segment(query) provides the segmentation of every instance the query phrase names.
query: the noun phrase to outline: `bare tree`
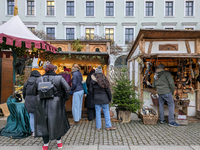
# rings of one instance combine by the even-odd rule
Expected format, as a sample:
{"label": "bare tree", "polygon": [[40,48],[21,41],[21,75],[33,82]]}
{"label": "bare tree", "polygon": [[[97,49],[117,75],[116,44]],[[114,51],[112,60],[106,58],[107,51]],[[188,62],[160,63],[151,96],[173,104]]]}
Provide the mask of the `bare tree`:
{"label": "bare tree", "polygon": [[34,34],[39,38],[43,40],[47,40],[45,39],[51,40],[55,39],[55,38],[48,35],[46,33],[44,30],[35,30],[31,32]]}
{"label": "bare tree", "polygon": [[134,40],[132,40],[127,46],[126,52],[129,52],[131,49],[134,43]]}

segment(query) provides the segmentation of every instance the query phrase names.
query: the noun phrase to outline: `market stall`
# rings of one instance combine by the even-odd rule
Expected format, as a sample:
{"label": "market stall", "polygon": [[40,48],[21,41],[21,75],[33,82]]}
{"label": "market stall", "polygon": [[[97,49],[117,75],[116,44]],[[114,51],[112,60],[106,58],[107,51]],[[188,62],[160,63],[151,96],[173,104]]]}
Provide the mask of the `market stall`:
{"label": "market stall", "polygon": [[[72,66],[75,62],[76,63],[81,67],[80,72],[81,72],[83,76],[83,80],[86,81],[87,75],[92,69],[97,67],[101,64],[103,71],[103,73],[108,76],[108,66],[109,52],[106,50],[109,49],[108,42],[110,43],[110,40],[98,41],[80,41],[83,46],[83,47],[81,51],[74,50],[72,46],[72,49],[71,46],[73,43],[73,41],[61,40],[63,41],[59,40],[58,41],[54,40],[55,41],[48,41],[48,42],[57,47],[62,47],[62,51],[57,52],[56,54],[52,54],[48,52],[40,53],[40,55],[36,62],[37,62],[37,66],[32,70],[38,70],[41,74],[45,73],[44,69],[47,62],[49,62],[57,66],[56,74],[57,73],[58,74],[64,71],[63,68],[64,66],[70,70],[72,70]],[[66,109],[69,115],[70,113],[71,115],[72,105],[72,95],[69,100],[66,103]],[[83,115],[87,114],[87,110],[84,106],[85,101],[85,97],[84,96],[82,108],[83,113]],[[98,51],[94,50],[98,49]]]}
{"label": "market stall", "polygon": [[[130,68],[130,79],[134,81],[134,87],[136,92],[138,93],[143,104],[158,111],[158,103],[153,99],[156,99],[156,90],[152,86],[155,71],[157,66],[161,63],[165,65],[167,70],[171,73],[175,83],[175,90],[173,95],[175,107],[175,113],[182,111],[185,115],[192,116],[196,116],[199,109],[200,101],[199,80],[198,75],[199,77],[200,47],[200,31],[171,30],[151,30],[141,29],[127,57],[128,65]],[[168,109],[165,109],[165,114],[168,114]]]}

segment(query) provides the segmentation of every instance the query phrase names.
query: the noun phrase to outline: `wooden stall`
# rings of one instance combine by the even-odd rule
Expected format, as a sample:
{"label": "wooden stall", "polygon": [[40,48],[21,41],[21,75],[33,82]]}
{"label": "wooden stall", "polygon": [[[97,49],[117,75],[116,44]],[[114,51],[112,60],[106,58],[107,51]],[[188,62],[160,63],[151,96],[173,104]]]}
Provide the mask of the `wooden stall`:
{"label": "wooden stall", "polygon": [[[61,50],[55,54],[50,54],[49,52],[41,53],[39,57],[38,64],[40,60],[44,62],[48,61],[57,66],[58,69],[57,69],[56,73],[58,74],[63,71],[63,67],[65,66],[71,70],[72,69],[72,65],[75,63],[79,64],[80,68],[80,72],[81,72],[83,76],[83,80],[86,81],[87,75],[94,66],[95,68],[99,65],[101,65],[103,70],[103,73],[108,76],[109,75],[108,70],[108,64],[110,45],[111,40],[101,40],[103,41],[97,40],[98,41],[94,40],[89,41],[89,40],[84,41],[80,41],[80,43],[84,46],[81,51],[74,50],[72,46],[73,42],[74,41],[60,40],[54,40],[52,41],[47,41],[47,42]],[[69,100],[66,103],[66,109],[69,115],[71,116],[72,104],[72,95]],[[85,116],[87,113],[87,109],[84,107],[85,103],[85,96],[83,100],[82,110],[82,114]],[[42,74],[46,73],[45,72],[43,67],[39,68],[41,69],[35,68],[33,68],[33,70],[37,70]]]}
{"label": "wooden stall", "polygon": [[[195,31],[175,30],[154,30],[156,29],[149,30],[145,29],[141,29],[127,57],[128,65],[130,68],[130,79],[134,81],[134,87],[144,105],[157,110],[157,106],[154,105],[150,96],[152,92],[156,93],[156,89],[152,88],[151,84],[152,86],[155,71],[157,66],[161,63],[165,65],[167,70],[171,73],[175,83],[175,89],[173,97],[175,103],[177,99],[190,101],[188,106],[182,105],[181,103],[175,104],[175,112],[182,111],[189,116],[196,116],[196,112],[200,107],[200,90],[198,78],[199,74],[200,60],[200,31],[194,30]],[[168,109],[165,109],[165,114],[168,114]]]}
{"label": "wooden stall", "polygon": [[0,104],[6,102],[9,96],[13,94],[13,57],[11,56],[10,55],[11,52],[0,52],[0,75],[1,73],[0,82]]}

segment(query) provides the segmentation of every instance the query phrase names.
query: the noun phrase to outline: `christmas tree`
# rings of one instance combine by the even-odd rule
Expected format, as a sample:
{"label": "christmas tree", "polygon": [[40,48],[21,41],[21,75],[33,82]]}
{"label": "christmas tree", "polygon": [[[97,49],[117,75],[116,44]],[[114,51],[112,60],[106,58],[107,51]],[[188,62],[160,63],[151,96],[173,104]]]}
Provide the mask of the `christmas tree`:
{"label": "christmas tree", "polygon": [[141,105],[141,103],[139,99],[138,100],[138,96],[135,92],[132,83],[133,85],[133,81],[129,80],[128,69],[124,67],[123,68],[122,67],[118,73],[118,76],[114,78],[115,83],[112,87],[113,93],[113,104],[115,104],[117,105],[117,109],[120,110],[125,111],[125,110],[133,112],[135,112],[140,109]]}

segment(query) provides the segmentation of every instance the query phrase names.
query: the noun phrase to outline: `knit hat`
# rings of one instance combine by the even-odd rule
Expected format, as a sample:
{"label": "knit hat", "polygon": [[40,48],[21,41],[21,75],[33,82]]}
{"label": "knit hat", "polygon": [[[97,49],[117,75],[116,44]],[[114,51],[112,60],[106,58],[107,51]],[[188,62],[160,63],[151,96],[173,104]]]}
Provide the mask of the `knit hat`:
{"label": "knit hat", "polygon": [[162,64],[159,64],[157,68],[165,69],[165,65],[161,63]]}
{"label": "knit hat", "polygon": [[102,73],[102,69],[101,66],[98,66],[95,71],[95,73]]}
{"label": "knit hat", "polygon": [[45,71],[48,72],[53,72],[55,68],[56,67],[52,64],[47,64],[49,65],[46,65]]}

